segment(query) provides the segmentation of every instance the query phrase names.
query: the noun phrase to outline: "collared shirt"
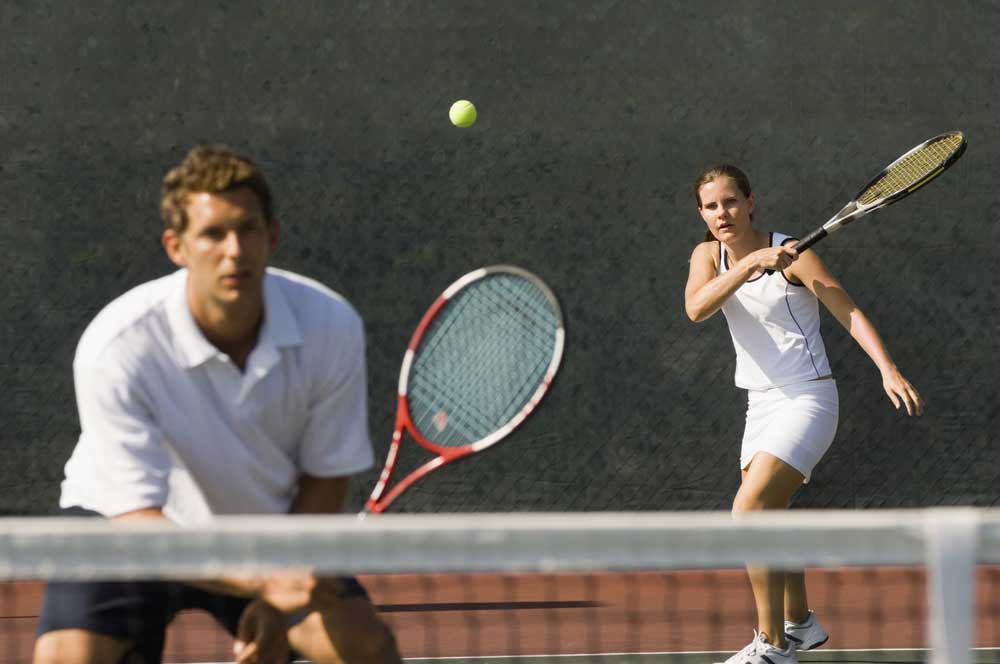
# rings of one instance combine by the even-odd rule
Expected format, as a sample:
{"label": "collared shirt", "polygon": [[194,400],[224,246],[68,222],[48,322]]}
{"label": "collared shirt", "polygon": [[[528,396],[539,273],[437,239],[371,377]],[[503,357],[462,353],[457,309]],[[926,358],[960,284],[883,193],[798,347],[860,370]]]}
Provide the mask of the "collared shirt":
{"label": "collared shirt", "polygon": [[305,276],[270,268],[264,282],[264,318],[256,344],[242,371],[201,334],[186,303],[186,269],[133,288],[103,309],[83,333],[74,360],[74,378],[82,433],[65,470],[60,506],[80,506],[111,516],[142,508],[162,507],[167,516],[184,525],[204,521],[214,514],[287,513],[302,473],[317,477],[347,476],[372,467],[373,457],[368,428],[363,324],[357,313],[341,296]]}

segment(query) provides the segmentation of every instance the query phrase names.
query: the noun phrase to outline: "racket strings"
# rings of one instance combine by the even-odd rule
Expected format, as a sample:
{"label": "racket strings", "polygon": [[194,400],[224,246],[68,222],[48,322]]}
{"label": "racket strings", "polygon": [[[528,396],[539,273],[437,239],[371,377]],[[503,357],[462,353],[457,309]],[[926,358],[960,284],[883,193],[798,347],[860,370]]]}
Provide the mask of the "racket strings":
{"label": "racket strings", "polygon": [[[474,377],[466,375],[471,368],[463,368],[461,373],[453,366],[464,354],[495,350],[479,347],[477,338],[472,336],[473,329],[455,328],[460,315],[469,317],[474,312],[455,312],[455,318],[442,321],[442,325],[437,329],[432,328],[429,333],[435,342],[433,347],[418,355],[413,368],[410,393],[411,415],[418,430],[427,433],[433,432],[435,439],[444,444],[459,444],[477,439],[481,432],[491,430],[490,393],[482,388],[477,394],[466,395],[465,384]],[[468,302],[461,302],[462,310],[468,309]],[[442,440],[440,434],[447,430],[449,435]]]}
{"label": "racket strings", "polygon": [[462,316],[466,307],[473,306],[478,309],[474,314],[482,321],[494,306],[500,311],[504,307],[513,307],[520,315],[507,315],[500,320],[520,328],[521,335],[519,342],[536,344],[540,352],[549,353],[551,349],[550,341],[554,327],[558,324],[551,305],[545,294],[526,280],[508,275],[498,275],[481,280],[466,290],[462,291],[450,301],[448,314],[437,318],[421,347],[425,355],[432,356],[438,343],[454,341],[448,333],[449,329],[457,320],[465,323]]}
{"label": "racket strings", "polygon": [[485,437],[510,421],[528,402],[543,379],[553,356],[559,319],[547,295],[530,281],[518,276],[501,273],[483,278],[456,294],[433,322],[415,356],[409,391],[411,414],[415,427],[440,445],[465,445]]}
{"label": "racket strings", "polygon": [[[434,334],[435,342],[415,368],[415,388],[411,395],[411,402],[421,403],[420,393],[437,396],[425,401],[425,410],[415,418],[417,427],[438,437],[445,423],[451,436],[467,443],[493,431],[517,411],[530,395],[530,391],[536,383],[524,381],[521,390],[511,391],[519,377],[501,371],[516,353],[524,353],[526,349],[509,343],[514,336],[503,332],[512,317],[499,317],[485,307],[482,300],[464,298]],[[456,354],[473,356],[479,376],[455,376],[453,361],[442,366],[441,358],[454,358]],[[490,323],[491,330],[480,330],[470,327],[456,333],[456,321],[470,318]],[[549,348],[540,348],[534,353],[537,365],[542,365],[536,375],[544,373],[546,361],[550,355]],[[473,380],[477,384],[471,395],[467,384]],[[439,413],[446,413],[448,421],[441,421]],[[490,332],[500,334],[488,342]],[[524,356],[517,360],[525,369]],[[475,350],[485,350],[474,357]],[[527,366],[529,377],[533,367]],[[427,429],[428,424],[439,430]]]}
{"label": "racket strings", "polygon": [[890,166],[884,175],[877,180],[858,197],[857,202],[861,205],[866,205],[905,190],[920,182],[940,168],[962,146],[963,140],[961,134],[949,134],[906,155]]}
{"label": "racket strings", "polygon": [[[436,320],[421,347],[420,361],[434,356],[440,344],[455,343],[459,335],[474,336],[483,331],[469,326],[472,319],[478,321],[481,327],[488,323],[486,331],[496,334],[501,344],[505,340],[536,346],[537,352],[548,355],[551,350],[551,340],[557,320],[547,299],[542,291],[528,292],[523,286],[517,289],[497,276],[477,283],[475,291],[461,292],[450,302],[445,313]],[[466,327],[458,332],[453,332],[451,328],[460,322]],[[495,355],[503,358],[506,348],[498,346]]]}
{"label": "racket strings", "polygon": [[[530,396],[531,389],[525,389],[522,393],[505,395],[489,389],[489,385],[478,389],[478,399],[470,399],[470,393],[457,385],[441,386],[440,380],[437,384],[420,380],[411,394],[411,408],[416,428],[443,445],[464,445],[482,439],[502,426],[514,416]],[[421,399],[421,391],[428,397]]]}

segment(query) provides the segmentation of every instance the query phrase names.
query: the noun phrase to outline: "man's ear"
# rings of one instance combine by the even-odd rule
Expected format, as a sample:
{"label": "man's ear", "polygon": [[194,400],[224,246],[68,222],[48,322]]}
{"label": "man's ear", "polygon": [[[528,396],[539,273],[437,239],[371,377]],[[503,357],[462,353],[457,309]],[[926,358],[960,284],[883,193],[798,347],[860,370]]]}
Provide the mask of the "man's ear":
{"label": "man's ear", "polygon": [[180,267],[187,267],[187,263],[186,258],[181,248],[181,236],[173,229],[168,229],[163,232],[161,241],[168,258],[175,264]]}

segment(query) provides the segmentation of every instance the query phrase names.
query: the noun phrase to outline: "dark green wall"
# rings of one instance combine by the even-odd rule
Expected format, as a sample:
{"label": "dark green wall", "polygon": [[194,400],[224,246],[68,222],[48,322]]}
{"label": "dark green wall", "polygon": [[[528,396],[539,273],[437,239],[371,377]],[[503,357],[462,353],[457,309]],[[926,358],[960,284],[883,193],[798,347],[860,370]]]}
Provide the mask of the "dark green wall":
{"label": "dark green wall", "polygon": [[[171,268],[158,245],[157,190],[161,175],[196,141],[223,141],[257,157],[272,178],[285,235],[274,264],[313,275],[346,295],[363,314],[368,327],[372,432],[381,462],[391,430],[396,374],[411,329],[440,289],[468,269],[500,261],[536,270],[561,295],[569,327],[567,354],[555,390],[521,431],[493,451],[429,477],[399,501],[400,511],[727,508],[737,484],[744,397],[732,384],[733,351],[722,317],[694,326],[682,311],[687,258],[704,231],[688,189],[699,168],[724,160],[741,164],[755,182],[760,227],[802,235],[832,215],[887,162],[929,135],[956,128],[967,131],[971,147],[958,166],[928,188],[820,245],[819,252],[881,330],[897,362],[927,398],[926,417],[911,421],[892,410],[874,366],[828,315],[825,333],[843,399],[839,437],[800,501],[803,505],[868,507],[997,503],[997,290],[994,286],[1000,236],[997,193],[1000,4],[993,2],[915,2],[692,2],[589,0],[577,2],[371,2],[6,2],[0,5],[0,231],[7,276],[0,310],[0,513],[45,513],[54,510],[63,464],[78,434],[70,368],[75,343],[90,318],[112,297]],[[480,122],[465,131],[450,126],[446,110],[459,97],[477,103]],[[374,481],[374,470],[356,483],[354,507]]]}

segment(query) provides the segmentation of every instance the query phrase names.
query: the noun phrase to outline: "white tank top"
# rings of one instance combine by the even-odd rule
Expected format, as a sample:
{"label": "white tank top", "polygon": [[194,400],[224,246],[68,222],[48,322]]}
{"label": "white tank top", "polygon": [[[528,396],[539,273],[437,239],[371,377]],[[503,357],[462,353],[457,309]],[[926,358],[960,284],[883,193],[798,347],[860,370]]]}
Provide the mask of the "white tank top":
{"label": "white tank top", "polygon": [[[790,283],[781,271],[756,277],[744,283],[722,306],[735,348],[737,358],[735,382],[739,388],[754,390],[763,390],[828,376],[831,372],[820,330],[818,299],[805,286]],[[728,270],[727,252],[720,242],[720,275]],[[777,233],[770,233],[770,247],[780,246],[789,236]]]}

